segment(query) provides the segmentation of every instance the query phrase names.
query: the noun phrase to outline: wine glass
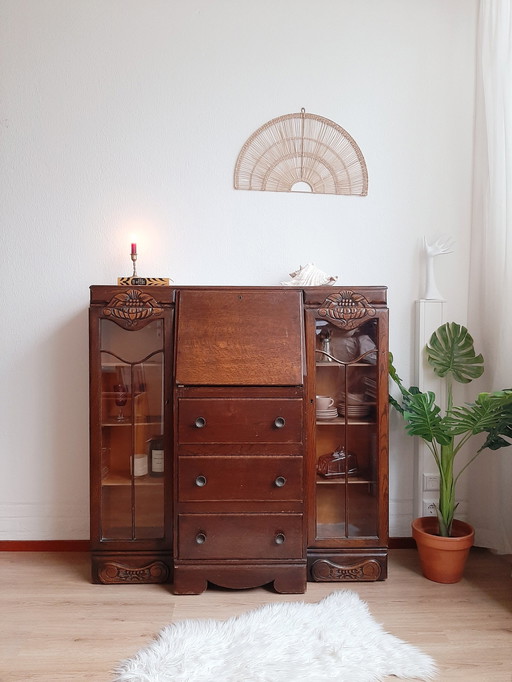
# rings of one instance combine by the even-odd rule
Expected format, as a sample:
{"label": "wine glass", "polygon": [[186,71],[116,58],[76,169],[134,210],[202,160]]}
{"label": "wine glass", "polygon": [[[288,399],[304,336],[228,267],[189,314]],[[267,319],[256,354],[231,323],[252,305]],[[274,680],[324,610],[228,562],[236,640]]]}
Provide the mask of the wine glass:
{"label": "wine glass", "polygon": [[124,422],[125,418],[123,412],[123,407],[126,405],[128,397],[128,387],[124,384],[114,384],[115,398],[115,403],[119,408],[119,413],[117,417],[117,422]]}

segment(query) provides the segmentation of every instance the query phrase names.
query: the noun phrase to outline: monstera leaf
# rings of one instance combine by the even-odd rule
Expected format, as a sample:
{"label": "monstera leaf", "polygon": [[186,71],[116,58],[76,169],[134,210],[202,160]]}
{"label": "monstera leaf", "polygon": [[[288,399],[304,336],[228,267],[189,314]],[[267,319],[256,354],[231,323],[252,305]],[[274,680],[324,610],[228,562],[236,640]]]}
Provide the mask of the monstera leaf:
{"label": "monstera leaf", "polygon": [[428,362],[438,376],[443,377],[450,375],[457,381],[461,383],[467,383],[481,376],[484,370],[482,354],[476,355],[472,337],[464,326],[452,322],[444,324],[433,333],[426,348]]}
{"label": "monstera leaf", "polygon": [[406,429],[409,434],[419,436],[429,442],[435,441],[442,445],[447,445],[451,443],[451,434],[447,431],[442,417],[440,408],[435,403],[435,393],[429,392],[410,394],[407,405],[404,411],[404,417],[407,422]]}
{"label": "monstera leaf", "polygon": [[485,430],[488,432],[487,438],[481,450],[488,448],[491,450],[497,450],[512,444],[512,389],[507,389],[491,394],[480,394],[476,402],[488,402],[493,405],[495,416],[494,422],[490,428]]}
{"label": "monstera leaf", "polygon": [[[501,435],[508,435],[511,430],[512,416],[512,391],[505,390],[492,393],[480,393],[475,402],[459,407],[454,407],[445,420],[447,425],[454,435],[469,433],[475,435],[485,432],[493,434],[493,439]],[[503,444],[499,448],[509,444],[501,438]]]}
{"label": "monstera leaf", "polygon": [[388,358],[388,365],[389,375],[399,389],[400,391],[403,405],[401,404],[391,395],[389,395],[389,402],[403,417],[410,400],[411,395],[420,393],[420,389],[416,386],[412,386],[408,389],[406,389],[393,364],[393,354],[389,351]]}

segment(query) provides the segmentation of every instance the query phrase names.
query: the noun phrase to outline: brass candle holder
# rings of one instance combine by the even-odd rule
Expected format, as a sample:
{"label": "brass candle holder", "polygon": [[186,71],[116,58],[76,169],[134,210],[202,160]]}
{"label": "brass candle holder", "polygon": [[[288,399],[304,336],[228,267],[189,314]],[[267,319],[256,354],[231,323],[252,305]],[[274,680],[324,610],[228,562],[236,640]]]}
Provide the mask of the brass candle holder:
{"label": "brass candle holder", "polygon": [[130,277],[118,277],[117,281],[118,285],[125,286],[168,286],[170,282],[170,278],[148,277],[138,277],[136,268],[137,256],[136,244],[132,242],[130,257],[132,262],[133,272]]}
{"label": "brass candle holder", "polygon": [[131,258],[133,265],[133,269],[132,278],[136,278],[137,277],[136,266],[137,257],[137,253],[132,251],[131,254]]}

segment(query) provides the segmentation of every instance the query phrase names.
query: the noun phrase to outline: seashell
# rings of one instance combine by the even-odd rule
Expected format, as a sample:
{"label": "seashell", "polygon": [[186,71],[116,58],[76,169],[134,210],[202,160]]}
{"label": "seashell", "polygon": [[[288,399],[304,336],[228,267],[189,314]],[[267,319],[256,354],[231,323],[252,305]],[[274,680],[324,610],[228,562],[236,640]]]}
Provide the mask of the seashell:
{"label": "seashell", "polygon": [[329,276],[312,263],[309,263],[305,266],[300,266],[297,271],[290,273],[291,280],[281,282],[282,285],[293,286],[311,286],[334,285],[339,276]]}

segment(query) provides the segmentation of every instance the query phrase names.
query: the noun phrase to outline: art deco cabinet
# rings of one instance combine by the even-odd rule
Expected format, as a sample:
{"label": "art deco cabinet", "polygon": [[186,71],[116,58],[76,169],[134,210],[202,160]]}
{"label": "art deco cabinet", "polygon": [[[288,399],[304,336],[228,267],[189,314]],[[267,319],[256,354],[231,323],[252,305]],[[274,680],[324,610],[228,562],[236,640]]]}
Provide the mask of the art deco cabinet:
{"label": "art deco cabinet", "polygon": [[172,449],[172,379],[174,291],[166,287],[140,288],[93,286],[91,290],[90,323],[90,350],[91,544],[93,581],[105,583],[164,582],[172,577],[172,519],[171,515],[172,481],[169,460]]}
{"label": "art deco cabinet", "polygon": [[91,287],[90,331],[91,381],[91,537],[93,580],[104,583],[172,582],[175,594],[201,593],[209,583],[239,589],[272,583],[277,592],[304,592],[307,580],[376,580],[386,578],[387,536],[387,312],[385,288],[289,287]]}
{"label": "art deco cabinet", "polygon": [[387,577],[388,501],[388,317],[385,289],[374,287],[345,290],[308,289],[304,292],[308,366],[308,395],[328,397],[333,404],[327,408],[319,398],[309,416],[308,429],[308,563],[309,579],[315,581],[378,580]]}

